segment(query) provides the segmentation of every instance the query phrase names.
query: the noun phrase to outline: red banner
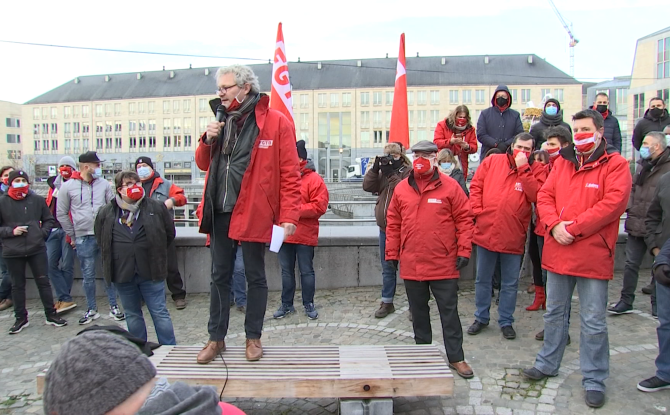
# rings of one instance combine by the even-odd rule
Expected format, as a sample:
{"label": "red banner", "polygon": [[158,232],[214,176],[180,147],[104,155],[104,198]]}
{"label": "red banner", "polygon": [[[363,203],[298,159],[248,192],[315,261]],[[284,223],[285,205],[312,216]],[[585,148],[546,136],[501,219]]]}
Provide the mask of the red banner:
{"label": "red banner", "polygon": [[407,89],[405,50],[405,34],[403,33],[400,38],[399,54],[396,73],[394,94],[390,127],[389,142],[400,142],[405,148],[409,148],[409,135],[408,112]]}
{"label": "red banner", "polygon": [[289,78],[288,63],[286,56],[285,46],[282,29],[282,23],[278,23],[278,27],[272,75],[270,103],[270,107],[281,112],[285,115],[295,124],[292,107],[293,107],[292,100],[291,86]]}

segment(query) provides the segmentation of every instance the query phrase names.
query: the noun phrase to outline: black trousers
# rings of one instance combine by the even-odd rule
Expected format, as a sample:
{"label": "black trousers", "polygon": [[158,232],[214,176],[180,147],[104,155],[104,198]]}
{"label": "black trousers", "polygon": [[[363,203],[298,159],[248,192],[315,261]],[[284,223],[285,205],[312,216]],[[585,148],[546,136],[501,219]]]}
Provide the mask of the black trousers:
{"label": "black trousers", "polygon": [[537,236],[533,231],[534,226],[531,221],[531,228],[529,244],[529,249],[528,253],[530,257],[532,265],[533,282],[535,286],[539,286],[543,287],[544,285],[542,274],[541,260]]}
{"label": "black trousers", "polygon": [[447,356],[450,363],[464,361],[464,353],[462,348],[463,338],[461,323],[458,312],[457,279],[442,279],[444,280],[422,281],[404,280],[405,285],[413,321],[412,320],[416,344],[430,344],[432,340],[432,330],[430,320],[429,300],[431,291],[436,301],[442,326],[443,338]]}
{"label": "black trousers", "polygon": [[175,242],[173,241],[171,245],[168,248],[168,258],[167,260],[168,272],[166,281],[173,300],[184,299],[186,296],[186,292],[183,288],[183,281],[178,268],[178,261]]}
{"label": "black trousers", "polygon": [[54,304],[52,291],[48,276],[48,256],[45,248],[42,252],[28,257],[12,258],[4,258],[7,267],[12,279],[12,298],[14,305],[14,311],[16,319],[21,319],[27,317],[25,288],[26,284],[26,266],[29,265],[36,283],[41,301],[43,305],[46,316],[55,314]]}
{"label": "black trousers", "polygon": [[[212,263],[210,302],[210,316],[208,324],[209,337],[211,341],[219,341],[224,340],[228,330],[229,320],[231,286],[238,243],[228,237],[231,215],[230,213],[214,213],[210,247]],[[261,335],[265,313],[267,306],[268,290],[265,272],[264,257],[266,248],[264,243],[242,242],[243,258],[248,288],[246,313],[244,325],[247,339],[259,339]]]}

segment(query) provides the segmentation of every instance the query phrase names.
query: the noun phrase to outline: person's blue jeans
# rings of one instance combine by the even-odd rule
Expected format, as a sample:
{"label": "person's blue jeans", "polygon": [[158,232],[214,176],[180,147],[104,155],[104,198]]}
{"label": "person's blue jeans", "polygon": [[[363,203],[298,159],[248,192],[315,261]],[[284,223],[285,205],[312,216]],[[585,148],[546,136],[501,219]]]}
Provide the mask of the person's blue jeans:
{"label": "person's blue jeans", "polygon": [[385,260],[385,247],[386,233],[380,230],[379,237],[380,255],[382,270],[382,297],[381,301],[384,303],[393,303],[396,290],[397,276],[396,270],[390,262]]}
{"label": "person's blue jeans", "polygon": [[124,308],[128,330],[130,334],[145,341],[147,340],[147,330],[143,314],[141,301],[144,299],[154,324],[158,340],[161,345],[176,345],[176,340],[172,322],[166,304],[165,285],[164,281],[154,281],[143,279],[136,274],[130,282],[120,283],[115,284]]}
{"label": "person's blue jeans", "polygon": [[657,329],[657,333],[659,345],[659,354],[655,362],[657,369],[656,376],[665,381],[670,383],[670,287],[659,284],[656,280],[656,285],[657,315],[660,323]]}
{"label": "person's blue jeans", "polygon": [[514,319],[513,315],[516,307],[517,293],[521,261],[522,255],[500,253],[491,251],[479,246],[477,248],[477,271],[475,285],[475,296],[476,306],[475,317],[477,321],[484,324],[488,324],[490,319],[490,314],[492,282],[496,262],[499,258],[501,271],[501,288],[499,297],[500,299],[498,308],[499,318],[498,322],[500,327],[510,326],[514,323]]}
{"label": "person's blue jeans", "polygon": [[[94,236],[90,235],[88,236],[78,237],[75,239],[76,245],[76,251],[80,264],[83,281],[83,285],[87,302],[87,306],[89,310],[97,310],[96,297],[96,264],[99,258],[99,248]],[[110,307],[117,307],[116,295],[113,284],[106,285],[106,289]]]}
{"label": "person's blue jeans", "polygon": [[580,338],[580,365],[583,377],[582,384],[585,390],[593,390],[605,392],[605,381],[609,375],[609,346],[606,313],[608,294],[608,280],[578,277],[557,274],[549,271],[546,288],[547,298],[547,310],[544,316],[544,344],[536,358],[535,367],[543,373],[549,375],[557,375],[568,339],[569,318],[573,293],[576,284],[579,296],[581,329]]}
{"label": "person's blue jeans", "polygon": [[48,275],[56,294],[57,301],[68,302],[72,302],[71,292],[74,276],[74,251],[72,247],[66,240],[66,234],[61,228],[54,228],[46,241],[46,245],[49,264]]}
{"label": "person's blue jeans", "polygon": [[5,262],[3,257],[2,259],[2,246],[0,243],[0,270],[1,274],[0,287],[0,300],[12,300],[11,290],[12,292],[11,277]]}
{"label": "person's blue jeans", "polygon": [[282,294],[281,296],[282,304],[293,305],[296,288],[295,273],[295,264],[297,259],[299,269],[301,277],[301,289],[303,306],[305,306],[314,302],[315,286],[315,273],[313,267],[314,247],[300,244],[284,243],[281,248],[278,254],[282,275]]}
{"label": "person's blue jeans", "polygon": [[231,303],[234,302],[239,307],[246,307],[247,302],[246,289],[246,279],[242,247],[238,245],[236,255],[233,274],[231,297]]}

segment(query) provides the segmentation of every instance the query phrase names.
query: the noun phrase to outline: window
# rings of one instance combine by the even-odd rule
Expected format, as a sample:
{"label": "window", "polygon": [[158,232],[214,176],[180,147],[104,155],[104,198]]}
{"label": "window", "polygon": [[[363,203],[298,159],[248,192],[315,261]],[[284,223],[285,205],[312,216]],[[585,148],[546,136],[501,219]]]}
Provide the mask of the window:
{"label": "window", "polygon": [[659,39],[657,45],[658,45],[657,54],[657,78],[660,79],[666,78],[670,78],[670,37],[666,37],[665,39]]}
{"label": "window", "polygon": [[137,147],[137,138],[135,137],[130,137],[129,140],[129,148],[132,149]]}
{"label": "window", "polygon": [[208,122],[208,118],[206,117],[200,117],[199,120],[199,132],[201,133],[206,131],[206,129]]}
{"label": "window", "polygon": [[97,104],[95,107],[95,116],[98,117],[102,117],[103,115],[103,108],[102,104]]}
{"label": "window", "polygon": [[385,115],[386,127],[389,128],[391,123],[391,119],[392,113],[391,111],[385,111]]}
{"label": "window", "polygon": [[145,131],[146,131],[147,123],[146,125],[146,120],[139,120],[138,125],[138,130],[141,133]]}
{"label": "window", "polygon": [[74,139],[73,142],[73,148],[72,148],[74,152],[78,152],[80,148],[80,140],[78,139]]}
{"label": "window", "polygon": [[138,105],[138,113],[140,114],[144,114],[145,112],[145,103],[143,102],[139,102]]}
{"label": "window", "polygon": [[150,101],[148,104],[148,112],[149,114],[153,114],[155,111],[155,103],[154,101]]}
{"label": "window", "polygon": [[58,132],[58,127],[57,123],[52,123],[51,126],[51,131],[52,135],[57,134]]}
{"label": "window", "polygon": [[370,146],[370,132],[366,132],[361,132],[360,137],[360,146],[364,148]]}
{"label": "window", "polygon": [[103,128],[103,123],[101,122],[97,122],[96,125],[96,137],[98,137],[102,136]]}
{"label": "window", "polygon": [[439,105],[440,101],[440,95],[439,90],[431,90],[430,93],[430,99],[431,105]]}
{"label": "window", "polygon": [[182,107],[184,113],[190,113],[191,111],[191,101],[189,100],[183,100]]}
{"label": "window", "polygon": [[529,89],[521,89],[521,96],[522,94],[521,101],[522,103],[526,103],[531,100],[531,90]]}
{"label": "window", "polygon": [[300,97],[300,108],[306,109],[304,108],[309,108],[309,98],[308,94],[301,94]]}
{"label": "window", "polygon": [[373,127],[376,128],[381,128],[382,126],[382,112],[380,111],[374,111],[373,114]]}
{"label": "window", "polygon": [[90,124],[88,123],[82,123],[82,134],[86,136],[89,134],[90,130]]}
{"label": "window", "polygon": [[70,137],[71,133],[71,123],[64,123],[64,135],[66,138]]}
{"label": "window", "polygon": [[368,111],[361,111],[361,119],[360,124],[361,122],[361,128],[365,128],[366,129],[370,128],[370,112]]}
{"label": "window", "polygon": [[301,113],[300,116],[300,129],[303,130],[308,130],[309,128],[309,114],[307,113]]}
{"label": "window", "polygon": [[374,144],[379,144],[383,143],[383,131],[375,131],[373,132],[374,136]]}
{"label": "window", "polygon": [[71,114],[71,109],[73,108],[69,106],[65,106],[67,107],[64,107],[64,118],[70,118]]}
{"label": "window", "polygon": [[408,91],[407,95],[408,97],[408,105],[414,105],[414,91]]}
{"label": "window", "polygon": [[149,148],[156,148],[156,140],[155,136],[150,136],[149,139]]}
{"label": "window", "polygon": [[485,90],[484,90],[478,89],[480,90],[475,90],[476,99],[476,103],[479,104],[484,104],[486,99],[485,96]]}
{"label": "window", "polygon": [[10,144],[20,144],[21,142],[20,135],[16,134],[7,134],[6,137],[6,142]]}
{"label": "window", "polygon": [[82,149],[83,151],[87,151],[89,148],[89,140],[87,139],[83,139],[82,142]]}
{"label": "window", "polygon": [[52,147],[52,151],[58,151],[58,140],[56,139],[52,140],[51,141]]}
{"label": "window", "polygon": [[656,98],[657,97],[662,98],[665,103],[669,102],[668,101],[669,95],[669,89],[666,89],[662,90],[657,90]]}
{"label": "window", "polygon": [[207,99],[203,98],[200,98],[198,101],[198,111],[200,112],[204,112],[206,111],[208,107],[207,103]]}
{"label": "window", "polygon": [[564,90],[562,89],[554,89],[554,98],[558,100],[558,101],[562,103],[564,100]]}
{"label": "window", "polygon": [[171,137],[169,136],[164,136],[164,148],[168,148],[171,147]]}
{"label": "window", "polygon": [[111,113],[112,108],[111,104],[105,104],[105,116],[109,116],[113,115]]}
{"label": "window", "polygon": [[33,133],[34,135],[38,135],[40,132],[40,125],[38,124],[33,124]]}
{"label": "window", "polygon": [[440,120],[440,115],[438,110],[431,110],[431,125],[437,125],[437,124]]}
{"label": "window", "polygon": [[418,91],[417,94],[417,104],[420,105],[426,105],[427,103],[427,92],[425,91]]}
{"label": "window", "polygon": [[184,122],[183,125],[184,129],[184,133],[188,134],[191,133],[191,121],[193,121],[189,118],[184,118]]}
{"label": "window", "polygon": [[82,117],[86,118],[89,117],[89,105],[83,105],[82,108]]}
{"label": "window", "polygon": [[369,106],[370,102],[370,93],[368,92],[361,92],[360,97],[361,102],[361,106]]}
{"label": "window", "polygon": [[170,105],[169,101],[165,100],[164,102],[163,100],[163,113],[170,113]]}
{"label": "window", "polygon": [[387,106],[392,106],[393,104],[394,92],[392,91],[387,91],[385,94],[385,101]]}
{"label": "window", "polygon": [[73,132],[77,137],[80,132],[80,122],[74,122],[73,125]]}
{"label": "window", "polygon": [[462,93],[462,98],[463,104],[471,104],[472,102],[472,91],[470,90],[463,90]]}
{"label": "window", "polygon": [[6,118],[6,127],[14,128],[18,128],[21,126],[20,123],[20,119],[16,118]]}
{"label": "window", "polygon": [[105,149],[111,149],[112,147],[113,139],[111,138],[105,138]]}
{"label": "window", "polygon": [[114,140],[114,148],[117,149],[121,149],[122,147],[122,138],[118,137],[117,136]]}
{"label": "window", "polygon": [[42,134],[48,134],[49,132],[49,124],[47,123],[43,123],[42,126]]}
{"label": "window", "polygon": [[42,147],[43,151],[48,151],[49,149],[49,140],[42,140]]}
{"label": "window", "polygon": [[420,110],[416,112],[418,113],[418,127],[421,128],[425,128],[427,125],[427,111],[425,110]]}
{"label": "window", "polygon": [[324,93],[319,93],[318,96],[318,107],[323,108],[327,107],[326,106],[326,94]]}
{"label": "window", "polygon": [[181,136],[175,136],[174,139],[174,147],[177,148],[181,147]]}
{"label": "window", "polygon": [[114,115],[118,115],[117,116],[121,114],[121,104],[119,103],[115,103],[114,106]]}
{"label": "window", "polygon": [[40,117],[40,109],[38,108],[33,108],[33,118],[34,120],[38,120]]}
{"label": "window", "polygon": [[513,103],[517,102],[517,89],[511,89],[510,91]]}
{"label": "window", "polygon": [[55,107],[51,107],[51,117],[52,119],[56,119],[58,117],[57,114],[57,108]]}
{"label": "window", "polygon": [[174,113],[178,113],[180,108],[180,104],[178,100],[174,100],[173,103],[173,111]]}
{"label": "window", "polygon": [[112,126],[112,122],[110,121],[106,121],[105,124],[105,135],[111,135],[113,127]]}
{"label": "window", "polygon": [[415,130],[410,130],[409,141],[410,139],[410,146],[412,146],[417,143],[416,138],[417,135]]}
{"label": "window", "polygon": [[156,121],[150,119],[149,122],[149,128],[150,134],[155,132],[156,128]]}
{"label": "window", "polygon": [[192,136],[190,135],[185,135],[184,138],[184,146],[185,148],[189,148],[192,147]]}
{"label": "window", "polygon": [[80,110],[79,106],[73,106],[73,118],[79,118],[80,114]]}
{"label": "window", "polygon": [[171,120],[169,119],[164,119],[163,124],[163,128],[165,134],[166,131],[168,135],[171,129]]}
{"label": "window", "polygon": [[114,131],[116,136],[121,135],[122,129],[122,125],[120,121],[116,121],[114,127]]}
{"label": "window", "polygon": [[38,140],[34,141],[34,151],[40,151],[40,142],[41,141]]}
{"label": "window", "polygon": [[374,106],[378,106],[382,105],[382,92],[378,91],[379,92],[373,92],[373,104]]}
{"label": "window", "polygon": [[408,111],[408,113],[409,117],[408,118],[408,125],[411,131],[414,128],[415,124],[415,111],[413,110]]}
{"label": "window", "polygon": [[173,130],[175,134],[181,134],[181,119],[177,118],[176,117],[173,121]]}
{"label": "window", "polygon": [[460,101],[458,101],[458,97],[459,95],[458,90],[449,90],[449,103],[452,104],[456,104]]}
{"label": "window", "polygon": [[640,94],[635,94],[634,97],[634,108],[633,115],[635,119],[640,118],[642,118],[646,109],[645,94],[646,93],[642,93]]}
{"label": "window", "polygon": [[147,144],[146,137],[139,137],[138,144],[140,149],[141,148],[146,148],[146,142]]}
{"label": "window", "polygon": [[342,96],[342,106],[345,107],[350,107],[351,105],[351,93],[343,93]]}
{"label": "window", "polygon": [[330,107],[339,107],[339,94],[335,93],[331,93],[330,96]]}
{"label": "window", "polygon": [[48,108],[44,107],[43,109],[42,107],[42,119],[47,119],[48,117]]}

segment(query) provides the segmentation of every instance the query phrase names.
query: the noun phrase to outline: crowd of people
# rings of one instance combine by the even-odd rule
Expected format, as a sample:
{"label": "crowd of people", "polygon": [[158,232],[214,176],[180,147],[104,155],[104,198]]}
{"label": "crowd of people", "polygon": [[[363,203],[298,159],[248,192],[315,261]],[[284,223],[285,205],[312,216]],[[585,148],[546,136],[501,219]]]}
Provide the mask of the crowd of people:
{"label": "crowd of people", "polygon": [[[670,211],[668,130],[635,131],[633,141],[639,140],[641,160],[632,179],[628,161],[621,156],[621,135],[604,94],[599,94],[592,107],[575,113],[567,125],[558,100],[548,98],[539,121],[526,134],[506,85],[495,89],[490,107],[481,113],[475,129],[467,106],[459,106],[436,126],[434,141],[420,141],[411,148],[412,161],[401,143],[389,142],[364,176],[363,189],[378,196],[375,213],[379,236],[382,283],[381,301],[373,316],[383,318],[394,312],[397,276],[404,280],[416,344],[432,343],[429,302],[432,294],[438,309],[449,366],[465,379],[475,374],[464,358],[462,326],[458,312],[458,277],[476,250],[475,314],[467,333],[475,336],[488,328],[496,289],[499,327],[505,339],[515,340],[514,316],[522,261],[525,252],[532,258],[534,300],[527,310],[545,310],[544,329],[535,337],[544,342],[533,366],[522,371],[528,379],[539,380],[557,375],[568,343],[572,294],[576,286],[580,303],[580,359],[586,405],[600,408],[605,402],[605,381],[609,374],[609,345],[605,315],[631,312],[640,264],[646,251],[654,255],[654,314],[660,318],[657,375],[639,383],[638,389],[649,392],[670,388],[670,229],[663,219]],[[29,325],[25,305],[25,267],[30,264],[49,325],[64,326],[62,314],[75,307],[71,295],[74,252],[81,264],[87,308],[80,325],[99,318],[95,295],[95,266],[100,260],[112,318],[126,321],[129,334],[146,343],[147,335],[141,304],[148,306],[160,345],[177,344],[166,302],[165,280],[178,309],[186,306],[184,287],[175,262],[173,208],[187,203],[182,190],[159,175],[149,157],[138,157],[135,170],[117,173],[113,187],[102,178],[98,155],[91,151],[79,156],[79,171],[72,157],[63,157],[47,200],[32,192],[26,172],[3,168],[0,202],[0,230],[3,280],[0,292],[1,307],[14,306],[16,322],[9,332],[15,334]],[[264,256],[275,226],[283,229],[284,241],[279,252],[282,282],[281,302],[273,317],[279,319],[295,313],[295,263],[299,267],[304,314],[316,320],[314,250],[318,242],[319,219],[328,209],[328,190],[308,157],[304,140],[296,143],[293,122],[269,106],[269,98],[260,92],[258,79],[249,67],[234,65],[218,69],[216,76],[218,98],[209,102],[216,117],[199,140],[194,161],[206,174],[202,201],[197,211],[200,232],[207,235],[212,260],[208,341],[197,357],[197,363],[207,364],[225,352],[231,305],[245,314],[246,359],[253,362],[263,357],[261,338],[268,299]],[[614,274],[614,252],[622,213],[628,212],[626,273],[620,302],[607,308],[607,287]],[[74,380],[67,368],[67,350],[89,346],[82,340],[71,340],[48,372],[45,409],[67,404],[52,390],[64,391],[58,378]],[[183,386],[154,383],[142,360],[128,350],[128,357],[138,369],[132,408],[145,407],[155,395]],[[661,129],[670,123],[664,101],[653,98],[647,124]],[[482,160],[468,188],[468,155],[477,152],[480,144]],[[212,395],[197,389],[185,390],[181,396]],[[126,406],[128,396],[107,403]],[[89,343],[113,340],[91,337]],[[126,314],[117,307],[117,294]]]}

